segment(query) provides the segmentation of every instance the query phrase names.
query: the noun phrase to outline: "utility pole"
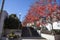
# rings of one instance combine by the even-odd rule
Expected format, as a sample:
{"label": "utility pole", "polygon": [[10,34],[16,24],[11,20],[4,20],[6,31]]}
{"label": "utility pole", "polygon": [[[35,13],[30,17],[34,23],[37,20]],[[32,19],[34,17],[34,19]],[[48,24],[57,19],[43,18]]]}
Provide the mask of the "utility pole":
{"label": "utility pole", "polygon": [[0,14],[2,14],[4,6],[5,0],[2,0],[1,10]]}

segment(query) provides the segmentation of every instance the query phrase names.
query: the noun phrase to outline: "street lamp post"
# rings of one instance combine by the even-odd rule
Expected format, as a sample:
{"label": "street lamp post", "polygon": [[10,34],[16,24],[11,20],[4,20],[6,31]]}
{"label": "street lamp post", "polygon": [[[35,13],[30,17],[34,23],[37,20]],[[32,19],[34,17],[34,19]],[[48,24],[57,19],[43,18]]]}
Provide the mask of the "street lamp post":
{"label": "street lamp post", "polygon": [[[17,34],[21,37],[21,33],[20,35],[21,32],[20,29],[20,25],[21,13],[19,13],[19,25],[17,30]],[[16,38],[19,40],[19,37]]]}
{"label": "street lamp post", "polygon": [[21,13],[19,13],[19,25],[18,29],[19,31],[20,23],[21,17]]}

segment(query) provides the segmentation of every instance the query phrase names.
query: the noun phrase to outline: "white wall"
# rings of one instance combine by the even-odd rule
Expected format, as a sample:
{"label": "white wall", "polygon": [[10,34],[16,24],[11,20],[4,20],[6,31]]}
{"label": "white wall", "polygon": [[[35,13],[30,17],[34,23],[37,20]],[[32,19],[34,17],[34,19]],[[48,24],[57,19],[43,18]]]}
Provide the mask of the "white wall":
{"label": "white wall", "polygon": [[53,25],[53,29],[59,29],[60,31],[60,21],[56,22],[54,22]]}
{"label": "white wall", "polygon": [[54,35],[45,34],[41,33],[41,36],[47,39],[48,40],[55,40]]}

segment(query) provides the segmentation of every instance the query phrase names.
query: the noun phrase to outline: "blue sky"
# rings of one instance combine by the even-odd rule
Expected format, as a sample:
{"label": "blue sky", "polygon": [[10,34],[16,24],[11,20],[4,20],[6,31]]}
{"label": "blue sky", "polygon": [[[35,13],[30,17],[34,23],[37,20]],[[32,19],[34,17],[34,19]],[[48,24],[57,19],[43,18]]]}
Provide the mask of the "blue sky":
{"label": "blue sky", "polygon": [[[19,13],[21,13],[21,22],[23,20],[28,11],[30,6],[36,1],[38,0],[7,0],[5,1],[4,10],[6,10],[9,14],[9,15],[13,13],[17,15],[19,18]],[[60,4],[60,0],[57,0],[57,3]],[[3,0],[0,0],[0,8],[1,6],[1,1]]]}

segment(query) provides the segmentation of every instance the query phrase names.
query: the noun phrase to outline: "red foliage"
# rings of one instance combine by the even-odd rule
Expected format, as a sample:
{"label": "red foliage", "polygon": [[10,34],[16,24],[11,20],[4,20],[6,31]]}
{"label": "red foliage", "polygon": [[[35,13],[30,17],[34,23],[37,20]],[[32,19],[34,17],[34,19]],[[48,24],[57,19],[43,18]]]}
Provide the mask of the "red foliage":
{"label": "red foliage", "polygon": [[[32,22],[36,20],[39,20],[39,17],[42,16],[46,16],[50,15],[53,11],[56,11],[58,6],[57,5],[57,4],[52,5],[52,3],[51,5],[52,1],[56,3],[56,0],[48,0],[49,3],[44,5],[40,5],[43,4],[44,0],[41,0],[35,3],[35,4],[31,6],[29,10],[27,15],[26,16],[25,20],[23,20],[27,22],[26,23]],[[48,11],[46,11],[47,9]],[[48,12],[48,14],[46,13]]]}

